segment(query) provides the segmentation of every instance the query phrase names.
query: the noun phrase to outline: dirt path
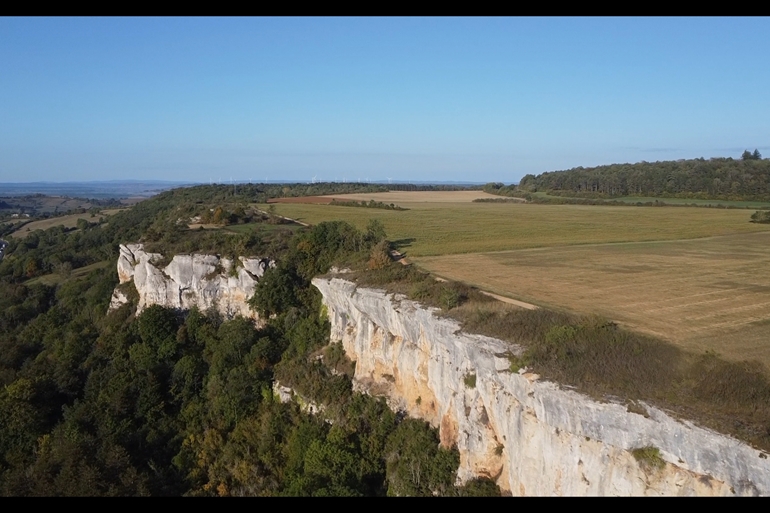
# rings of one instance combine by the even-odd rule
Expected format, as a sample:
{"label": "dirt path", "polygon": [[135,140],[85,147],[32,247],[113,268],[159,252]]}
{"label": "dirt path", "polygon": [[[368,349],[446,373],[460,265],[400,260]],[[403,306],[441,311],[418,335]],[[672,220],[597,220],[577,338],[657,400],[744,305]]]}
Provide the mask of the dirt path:
{"label": "dirt path", "polygon": [[488,296],[496,299],[503,302],[524,308],[530,310],[534,310],[539,308],[538,306],[510,298],[481,290],[480,291],[481,293]]}
{"label": "dirt path", "polygon": [[[525,309],[532,310],[538,309],[539,307],[535,305],[517,300],[482,290],[479,289],[479,292],[502,302],[520,307]],[[438,276],[434,276],[436,280],[442,282],[447,282],[448,280]]]}
{"label": "dirt path", "polygon": [[268,212],[258,209],[255,208],[255,210],[266,215],[271,216],[271,215],[280,218],[306,227],[310,226],[310,224],[299,221],[295,219],[290,218],[276,214],[271,214]]}

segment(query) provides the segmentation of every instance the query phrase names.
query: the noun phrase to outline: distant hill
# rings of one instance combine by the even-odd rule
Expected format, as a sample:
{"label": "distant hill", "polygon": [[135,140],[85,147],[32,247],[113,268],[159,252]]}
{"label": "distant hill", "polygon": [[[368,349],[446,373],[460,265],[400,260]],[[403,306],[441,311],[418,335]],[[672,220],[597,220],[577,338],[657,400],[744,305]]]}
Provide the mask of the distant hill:
{"label": "distant hill", "polygon": [[163,191],[192,184],[189,182],[153,181],[126,180],[124,181],[115,180],[111,181],[45,182],[10,183],[0,183],[0,197],[24,196],[26,195],[43,194],[51,196],[64,196],[74,198],[104,199],[111,198],[150,197]]}
{"label": "distant hill", "polygon": [[734,200],[770,200],[770,159],[735,160],[731,158],[713,158],[708,160],[698,159],[628,164],[617,164],[587,168],[579,167],[562,171],[546,172],[536,176],[529,174],[521,178],[517,192],[547,192],[553,195],[593,198],[608,198],[628,196]]}

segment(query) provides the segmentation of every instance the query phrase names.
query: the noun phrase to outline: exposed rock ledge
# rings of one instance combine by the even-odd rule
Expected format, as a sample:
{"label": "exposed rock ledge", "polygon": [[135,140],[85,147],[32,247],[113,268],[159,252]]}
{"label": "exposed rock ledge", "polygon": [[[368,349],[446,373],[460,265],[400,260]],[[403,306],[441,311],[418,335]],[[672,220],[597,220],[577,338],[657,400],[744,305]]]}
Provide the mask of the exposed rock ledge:
{"label": "exposed rock ledge", "polygon": [[[270,259],[239,257],[240,263],[233,271],[234,261],[213,255],[177,255],[164,267],[160,268],[155,265],[162,260],[161,254],[145,252],[142,244],[121,245],[117,267],[120,283],[133,282],[139,295],[137,314],[149,305],[158,305],[185,310],[195,307],[203,311],[213,308],[217,310],[227,319],[238,315],[257,320],[257,314],[250,309],[247,301],[253,296],[257,282],[267,268],[275,265]],[[116,309],[127,302],[127,296],[116,287],[111,300],[110,309]]]}
{"label": "exposed rock ledge", "polygon": [[[443,445],[457,445],[461,459],[458,478],[461,482],[478,475],[494,478],[502,489],[514,495],[767,495],[770,490],[770,460],[759,451],[733,438],[672,418],[660,410],[647,406],[648,416],[628,412],[625,405],[600,402],[529,374],[511,373],[505,353],[511,351],[511,344],[484,336],[461,333],[456,322],[434,316],[432,311],[402,297],[393,298],[382,291],[355,287],[353,283],[336,278],[312,280],[322,293],[332,326],[332,341],[341,340],[348,356],[356,362],[354,382],[359,389],[388,397],[390,405],[439,427]],[[665,464],[661,469],[647,468],[635,459],[631,450],[647,446],[657,447]],[[476,375],[475,387],[469,387],[463,379],[470,374]]]}

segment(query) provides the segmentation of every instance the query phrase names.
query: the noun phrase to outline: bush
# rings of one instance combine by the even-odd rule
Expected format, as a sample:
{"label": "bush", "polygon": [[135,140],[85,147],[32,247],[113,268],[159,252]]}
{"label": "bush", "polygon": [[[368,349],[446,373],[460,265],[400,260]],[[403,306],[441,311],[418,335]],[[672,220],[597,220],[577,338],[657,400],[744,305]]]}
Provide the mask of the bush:
{"label": "bush", "polygon": [[456,307],[460,305],[461,299],[460,293],[455,289],[446,287],[441,290],[439,297],[439,301],[441,308],[445,310],[449,310]]}
{"label": "bush", "polygon": [[457,488],[457,495],[461,497],[500,497],[501,493],[500,489],[496,483],[491,479],[487,477],[479,477],[468,481],[465,485]]}
{"label": "bush", "polygon": [[372,248],[367,266],[368,270],[377,270],[382,269],[392,262],[392,259],[390,251],[390,244],[387,240],[382,240]]}
{"label": "bush", "polygon": [[646,446],[632,450],[632,454],[642,468],[648,471],[662,469],[665,465],[665,461],[661,458],[659,449],[653,446]]}
{"label": "bush", "polygon": [[751,215],[751,221],[749,222],[756,223],[760,223],[765,224],[770,223],[770,211],[757,211]]}

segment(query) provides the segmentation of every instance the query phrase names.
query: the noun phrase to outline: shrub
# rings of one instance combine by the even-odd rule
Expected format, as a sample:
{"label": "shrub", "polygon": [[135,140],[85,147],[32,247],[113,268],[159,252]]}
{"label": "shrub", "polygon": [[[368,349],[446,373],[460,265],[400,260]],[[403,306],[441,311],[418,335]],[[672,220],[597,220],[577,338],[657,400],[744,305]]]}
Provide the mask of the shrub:
{"label": "shrub", "polygon": [[476,384],[476,375],[473,373],[467,373],[464,378],[464,382],[467,387],[472,389],[475,388]]}
{"label": "shrub", "polygon": [[376,270],[385,268],[392,260],[390,250],[390,244],[387,240],[382,240],[372,248],[367,266],[369,270]]}
{"label": "shrub", "polygon": [[662,469],[665,465],[665,461],[661,458],[659,449],[653,446],[647,446],[639,448],[631,450],[632,454],[642,468],[648,471]]}
{"label": "shrub", "polygon": [[460,305],[461,301],[461,296],[459,292],[453,288],[448,287],[444,287],[441,291],[439,297],[439,301],[441,308],[445,310],[449,310],[456,307]]}
{"label": "shrub", "polygon": [[457,495],[461,497],[501,497],[501,492],[497,484],[491,479],[487,477],[479,477],[468,481],[464,486],[457,488]]}

